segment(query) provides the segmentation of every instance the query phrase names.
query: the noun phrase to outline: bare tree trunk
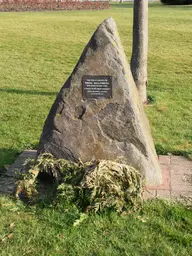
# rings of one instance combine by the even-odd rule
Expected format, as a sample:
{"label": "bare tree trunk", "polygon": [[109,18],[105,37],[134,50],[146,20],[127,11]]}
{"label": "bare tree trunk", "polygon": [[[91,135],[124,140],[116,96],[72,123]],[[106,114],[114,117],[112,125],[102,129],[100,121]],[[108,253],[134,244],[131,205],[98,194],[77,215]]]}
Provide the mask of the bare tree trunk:
{"label": "bare tree trunk", "polygon": [[147,94],[146,90],[147,82],[147,66],[148,44],[148,0],[134,0],[134,8],[133,29],[133,40],[132,49],[131,66],[131,70],[142,101],[143,103],[147,102]]}

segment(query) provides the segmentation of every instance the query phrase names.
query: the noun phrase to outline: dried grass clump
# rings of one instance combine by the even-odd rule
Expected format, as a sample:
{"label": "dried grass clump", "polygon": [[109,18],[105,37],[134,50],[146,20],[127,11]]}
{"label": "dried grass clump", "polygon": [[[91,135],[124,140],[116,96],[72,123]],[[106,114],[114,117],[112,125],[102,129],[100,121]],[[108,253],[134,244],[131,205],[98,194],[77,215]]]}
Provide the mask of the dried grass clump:
{"label": "dried grass clump", "polygon": [[91,191],[90,202],[90,208],[101,211],[107,208],[112,208],[119,212],[123,211],[127,208],[132,207],[136,208],[140,205],[142,196],[142,179],[140,174],[133,167],[115,162],[107,160],[102,160],[90,171],[86,172],[83,180],[81,186],[86,189],[86,188]]}
{"label": "dried grass clump", "polygon": [[62,159],[56,159],[50,154],[41,154],[36,160],[30,160],[25,163],[25,170],[27,167],[29,173],[35,173],[34,177],[27,180],[26,178],[19,182],[19,186],[25,188],[27,183],[31,186],[36,184],[37,174],[45,173],[52,177],[58,185],[56,201],[66,205],[74,204],[82,210],[100,212],[109,209],[113,209],[119,212],[125,211],[126,209],[131,208],[136,209],[141,206],[142,198],[142,191],[143,185],[141,176],[137,170],[127,165],[107,160],[95,161],[83,163],[82,162],[76,163]]}

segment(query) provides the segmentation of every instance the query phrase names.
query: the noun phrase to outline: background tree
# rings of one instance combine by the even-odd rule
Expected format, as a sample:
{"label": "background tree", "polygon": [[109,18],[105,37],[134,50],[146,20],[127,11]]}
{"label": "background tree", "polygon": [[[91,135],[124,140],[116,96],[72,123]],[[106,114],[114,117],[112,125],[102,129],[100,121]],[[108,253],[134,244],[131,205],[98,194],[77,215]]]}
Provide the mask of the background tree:
{"label": "background tree", "polygon": [[133,34],[132,52],[131,63],[131,70],[142,101],[143,103],[147,102],[147,94],[146,90],[147,82],[147,67],[148,45],[148,0],[136,0],[134,1]]}

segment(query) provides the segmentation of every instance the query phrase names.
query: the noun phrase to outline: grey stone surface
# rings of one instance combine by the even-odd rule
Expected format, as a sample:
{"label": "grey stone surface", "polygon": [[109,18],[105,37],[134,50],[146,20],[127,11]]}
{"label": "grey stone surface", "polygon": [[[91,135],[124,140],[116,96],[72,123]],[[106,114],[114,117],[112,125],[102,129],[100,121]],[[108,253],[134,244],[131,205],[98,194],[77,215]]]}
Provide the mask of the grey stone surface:
{"label": "grey stone surface", "polygon": [[[132,76],[118,33],[114,20],[110,17],[100,25],[85,48],[74,70],[60,91],[51,109],[44,126],[38,150],[38,154],[45,152],[49,152],[58,158],[63,158],[75,161],[89,161],[93,159],[108,159],[126,163],[138,169],[146,179],[147,184],[156,185],[161,183],[161,172],[150,131],[149,125],[134,82]],[[84,75],[101,75],[112,76],[113,92],[113,97],[110,99],[83,99],[82,94],[82,79]]]}
{"label": "grey stone surface", "polygon": [[36,150],[26,150],[22,153],[21,153],[14,163],[10,166],[6,172],[1,176],[0,177],[0,194],[12,194],[14,190],[15,186],[15,181],[16,183],[15,177],[15,173],[16,169],[21,169],[26,159],[34,159],[36,156]]}

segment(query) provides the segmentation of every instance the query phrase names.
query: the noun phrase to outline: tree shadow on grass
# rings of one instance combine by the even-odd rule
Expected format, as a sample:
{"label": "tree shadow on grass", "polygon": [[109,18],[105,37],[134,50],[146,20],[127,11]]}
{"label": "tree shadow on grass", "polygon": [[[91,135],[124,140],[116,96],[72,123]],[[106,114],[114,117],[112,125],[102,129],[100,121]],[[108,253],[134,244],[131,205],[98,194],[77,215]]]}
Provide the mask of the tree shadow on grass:
{"label": "tree shadow on grass", "polygon": [[5,92],[9,93],[22,94],[35,95],[50,96],[54,96],[58,93],[56,92],[41,91],[31,90],[26,90],[11,88],[0,88],[0,92]]}
{"label": "tree shadow on grass", "polygon": [[183,10],[187,10],[187,9],[191,11],[192,7],[192,5],[164,5],[164,8],[175,9],[179,10],[177,9]]}
{"label": "tree shadow on grass", "polygon": [[12,164],[19,155],[21,152],[18,151],[18,149],[10,148],[12,149],[5,148],[1,148],[0,151],[0,175],[6,172],[6,170],[5,166],[8,165]]}

